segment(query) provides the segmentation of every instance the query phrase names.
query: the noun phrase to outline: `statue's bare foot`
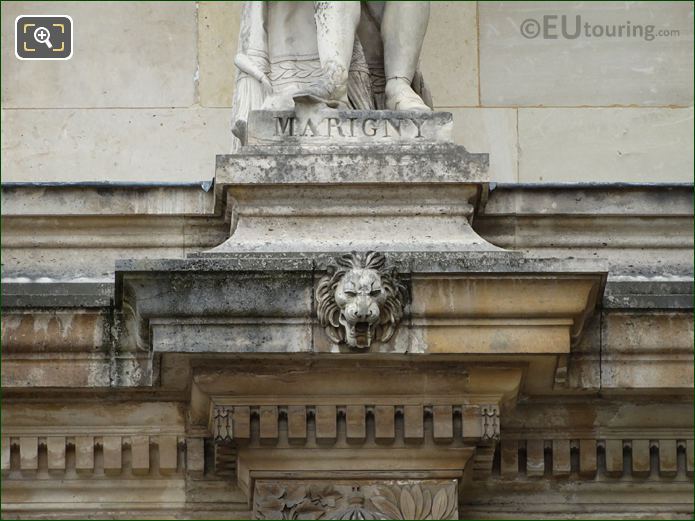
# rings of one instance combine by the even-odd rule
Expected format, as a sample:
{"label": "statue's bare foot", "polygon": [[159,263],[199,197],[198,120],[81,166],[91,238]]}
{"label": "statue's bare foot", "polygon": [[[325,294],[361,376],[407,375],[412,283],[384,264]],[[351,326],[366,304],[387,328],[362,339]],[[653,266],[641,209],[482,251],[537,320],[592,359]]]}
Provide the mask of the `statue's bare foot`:
{"label": "statue's bare foot", "polygon": [[388,79],[385,88],[385,105],[388,110],[413,111],[419,111],[428,112],[433,110],[425,104],[421,97],[417,95],[410,85],[405,79],[399,78]]}

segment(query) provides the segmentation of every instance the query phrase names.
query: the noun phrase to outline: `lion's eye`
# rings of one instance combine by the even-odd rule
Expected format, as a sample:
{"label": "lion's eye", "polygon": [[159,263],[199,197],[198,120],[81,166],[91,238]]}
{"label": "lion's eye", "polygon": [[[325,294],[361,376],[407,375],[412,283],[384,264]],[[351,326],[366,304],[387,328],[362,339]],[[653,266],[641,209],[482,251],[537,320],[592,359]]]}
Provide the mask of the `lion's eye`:
{"label": "lion's eye", "polygon": [[370,292],[370,296],[375,297],[376,297],[380,296],[382,291],[379,289],[378,289]]}
{"label": "lion's eye", "polygon": [[345,290],[344,293],[349,297],[354,297],[356,296],[356,292],[351,290]]}

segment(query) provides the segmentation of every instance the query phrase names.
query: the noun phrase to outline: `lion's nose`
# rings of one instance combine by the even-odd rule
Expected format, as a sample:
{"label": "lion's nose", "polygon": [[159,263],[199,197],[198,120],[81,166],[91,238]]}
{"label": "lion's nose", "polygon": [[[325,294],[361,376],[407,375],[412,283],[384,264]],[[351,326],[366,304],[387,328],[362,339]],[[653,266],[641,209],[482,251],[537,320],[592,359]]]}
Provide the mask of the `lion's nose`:
{"label": "lion's nose", "polygon": [[360,319],[365,319],[371,316],[372,314],[372,310],[359,309],[355,311],[355,318]]}
{"label": "lion's nose", "polygon": [[366,320],[373,315],[373,311],[369,308],[371,307],[369,301],[366,299],[360,299],[358,302],[356,307],[354,311],[354,315],[355,319],[360,320]]}

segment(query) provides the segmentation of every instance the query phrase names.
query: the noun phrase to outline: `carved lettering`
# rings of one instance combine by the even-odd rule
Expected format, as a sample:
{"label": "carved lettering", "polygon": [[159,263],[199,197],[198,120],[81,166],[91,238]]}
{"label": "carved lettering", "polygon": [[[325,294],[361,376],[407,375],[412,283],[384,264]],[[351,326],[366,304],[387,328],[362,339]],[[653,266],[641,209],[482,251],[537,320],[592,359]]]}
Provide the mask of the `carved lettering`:
{"label": "carved lettering", "polygon": [[348,118],[350,122],[350,137],[354,137],[355,136],[354,131],[354,124],[357,119],[358,118],[350,117],[352,118]]}
{"label": "carved lettering", "polygon": [[401,126],[402,120],[398,119],[394,120],[388,119],[386,122],[385,131],[385,135],[388,136],[388,126],[390,125],[396,132],[400,137],[401,135]]}
{"label": "carved lettering", "polygon": [[[362,133],[366,136],[375,136],[377,131],[376,120],[372,118],[365,118],[362,123],[361,127],[362,129]],[[369,133],[367,130],[367,124],[368,122],[372,122],[374,123],[371,127]]]}
{"label": "carved lettering", "polygon": [[421,129],[423,122],[422,120],[419,120],[411,118],[411,120],[416,127],[417,129],[417,135],[414,137],[418,138],[423,137],[422,134]]}
{"label": "carved lettering", "polygon": [[415,118],[388,117],[381,119],[370,117],[347,117],[342,115],[326,117],[317,120],[310,118],[304,119],[298,119],[294,116],[274,116],[274,136],[279,138],[292,137],[325,138],[370,138],[374,139],[395,137],[400,138],[423,138],[427,127],[423,125],[428,120]]}
{"label": "carved lettering", "polygon": [[283,135],[294,136],[294,122],[295,118],[293,117],[283,118],[285,117],[275,117],[275,135]]}
{"label": "carved lettering", "polygon": [[327,129],[328,137],[331,137],[331,129],[333,128],[337,129],[338,133],[341,137],[345,137],[341,126],[341,121],[337,118],[327,118]]}
{"label": "carved lettering", "polygon": [[307,136],[307,131],[311,129],[312,135],[313,136],[319,136],[320,134],[316,125],[312,122],[311,118],[308,118],[305,125],[303,132],[299,135],[303,136]]}

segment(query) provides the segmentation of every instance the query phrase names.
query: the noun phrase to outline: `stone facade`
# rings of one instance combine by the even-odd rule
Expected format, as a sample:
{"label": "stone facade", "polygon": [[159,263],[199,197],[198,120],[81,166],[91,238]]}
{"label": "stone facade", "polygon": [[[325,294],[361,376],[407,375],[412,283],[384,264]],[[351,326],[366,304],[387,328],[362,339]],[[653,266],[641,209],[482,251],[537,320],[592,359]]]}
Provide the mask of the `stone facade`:
{"label": "stone facade", "polygon": [[[232,2],[142,3],[103,5],[56,4],[73,16],[80,37],[95,44],[58,67],[8,59],[3,78],[2,275],[2,514],[5,519],[118,518],[262,519],[693,518],[693,369],[692,28],[679,23],[693,13],[690,4],[611,3],[601,7],[554,3],[434,3],[421,65],[436,102],[434,112],[316,110],[298,103],[295,111],[251,111],[243,145],[231,155],[232,66],[240,8]],[[523,38],[518,27],[524,20],[578,13],[590,23],[619,23],[628,11],[634,23],[654,17],[673,37],[608,44],[590,39],[568,66],[561,57],[569,42]],[[3,3],[3,25],[40,3]],[[121,54],[112,52],[126,26],[134,34]],[[111,69],[96,74],[93,62],[112,54]],[[57,88],[20,88],[39,76]],[[12,52],[11,30],[4,26],[2,53]],[[103,22],[98,38],[90,21],[97,15]],[[614,69],[599,74],[602,60]]]}
{"label": "stone facade", "polygon": [[[473,152],[490,153],[492,182],[691,182],[693,167],[693,41],[691,5],[681,2],[604,2],[601,6],[573,3],[437,2],[433,3],[421,63],[437,109],[453,113],[455,141]],[[35,181],[203,182],[212,180],[215,171],[209,157],[230,152],[229,132],[234,85],[233,59],[237,44],[241,2],[210,2],[184,3],[139,2],[100,5],[53,2],[53,11],[70,13],[85,47],[64,63],[21,62],[13,58],[14,17],[42,10],[41,2],[9,2],[2,5],[2,31],[3,181]],[[563,14],[595,25],[630,22],[679,32],[647,41],[643,38],[524,39],[519,30],[524,20]],[[132,36],[121,42],[124,33]]]}
{"label": "stone facade", "polygon": [[[119,188],[33,187],[4,189],[3,437],[4,511],[8,517],[250,517],[268,501],[248,503],[254,475],[278,483],[277,465],[310,469],[304,480],[355,477],[348,483],[335,481],[342,507],[366,505],[375,477],[425,488],[433,478],[460,482],[459,517],[688,517],[692,511],[692,280],[692,204],[688,187],[519,187],[509,184],[492,190],[472,227],[491,243],[523,253],[523,262],[491,253],[438,255],[438,260],[391,254],[408,282],[411,305],[392,342],[357,358],[347,349],[332,350],[311,308],[322,260],[202,257],[188,261],[153,262],[145,257],[177,258],[184,251],[205,251],[225,240],[225,210],[215,211],[215,194],[196,188]],[[603,296],[586,318],[566,321],[557,314],[564,307],[571,317],[587,275],[601,270],[610,276],[597,279]],[[56,210],[76,191],[86,203],[70,216]],[[454,276],[420,271],[444,263]],[[125,254],[142,261],[120,262],[114,279],[114,258]],[[453,308],[443,299],[451,290],[462,296]],[[152,229],[160,230],[161,244],[151,249]],[[339,487],[366,486],[366,496]],[[89,267],[92,280],[77,279]],[[181,210],[170,212],[171,196]]]}

